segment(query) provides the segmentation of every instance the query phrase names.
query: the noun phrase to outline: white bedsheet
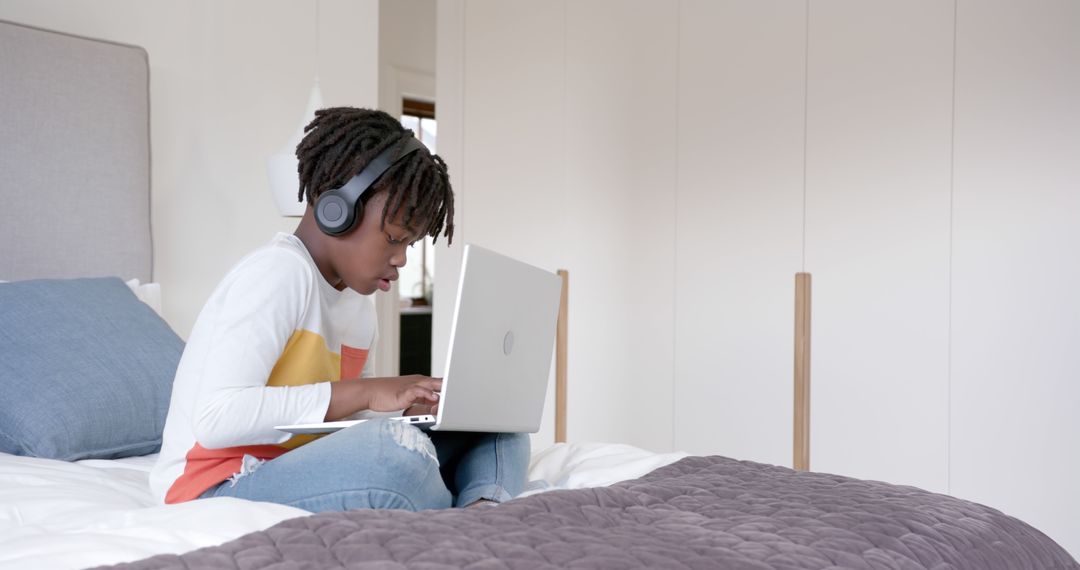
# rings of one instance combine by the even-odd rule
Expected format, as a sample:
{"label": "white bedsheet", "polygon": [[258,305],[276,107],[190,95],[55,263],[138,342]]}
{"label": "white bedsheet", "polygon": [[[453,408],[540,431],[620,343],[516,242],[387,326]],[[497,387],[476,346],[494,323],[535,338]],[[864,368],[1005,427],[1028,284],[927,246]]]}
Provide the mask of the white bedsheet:
{"label": "white bedsheet", "polygon": [[[148,472],[156,457],[150,456],[107,461],[99,460],[68,462],[14,456],[0,453],[0,569],[31,568],[35,570],[70,569],[135,560],[162,553],[179,553],[224,542],[290,518],[307,515],[307,511],[280,505],[227,498],[206,499],[177,505],[157,505],[148,490]],[[621,444],[558,444],[533,454],[528,477],[537,482],[526,495],[548,490],[606,485],[636,477],[686,456],[682,453],[658,454]]]}

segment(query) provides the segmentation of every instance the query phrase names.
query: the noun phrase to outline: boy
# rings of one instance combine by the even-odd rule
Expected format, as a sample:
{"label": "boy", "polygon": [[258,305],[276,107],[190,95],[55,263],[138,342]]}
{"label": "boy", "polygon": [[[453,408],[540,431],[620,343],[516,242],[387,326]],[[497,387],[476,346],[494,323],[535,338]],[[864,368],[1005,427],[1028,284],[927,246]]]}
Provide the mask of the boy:
{"label": "boy", "polygon": [[[414,140],[412,133],[385,112],[354,108],[332,108],[318,111],[297,150],[301,187],[298,196],[309,204],[294,234],[282,234],[240,261],[224,278],[200,312],[177,370],[159,458],[151,474],[152,491],[166,503],[225,496],[281,503],[315,512],[359,508],[400,508],[414,510],[499,503],[522,491],[530,452],[525,434],[427,433],[383,416],[435,413],[442,379],[419,376],[371,378],[368,356],[376,337],[376,316],[370,296],[377,288],[386,292],[406,261],[406,248],[426,235],[453,238],[453,198],[444,161]],[[325,436],[289,436],[272,426],[348,418],[373,419]]]}

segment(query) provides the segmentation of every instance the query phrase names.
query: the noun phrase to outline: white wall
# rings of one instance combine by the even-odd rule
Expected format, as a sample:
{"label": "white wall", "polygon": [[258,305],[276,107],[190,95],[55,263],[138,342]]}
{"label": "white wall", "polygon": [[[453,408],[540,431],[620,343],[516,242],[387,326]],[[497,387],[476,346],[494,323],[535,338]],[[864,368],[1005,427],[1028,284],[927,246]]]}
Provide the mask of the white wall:
{"label": "white wall", "polygon": [[89,3],[76,0],[4,0],[0,2],[0,18],[65,32],[143,46],[149,53],[151,86],[152,214],[154,249],[154,279],[162,284],[164,316],[177,333],[186,338],[203,303],[228,269],[244,254],[268,241],[275,231],[293,231],[297,219],[280,217],[268,189],[264,160],[284,144],[299,123],[316,73],[320,75],[326,105],[376,106],[377,97],[378,0],[320,0],[320,60],[316,66],[315,1],[208,0],[101,0]]}
{"label": "white wall", "polygon": [[946,491],[947,432],[949,205],[952,85],[953,5],[937,0],[873,3],[856,0],[823,0],[810,3],[807,101],[805,266],[813,276],[811,463],[813,469],[905,483],[936,491]]}
{"label": "white wall", "polygon": [[[818,470],[912,485],[974,499],[1020,517],[1080,554],[1080,491],[1071,481],[1079,466],[1075,447],[1080,399],[1080,305],[1074,292],[1080,287],[1080,106],[1080,7],[1074,2],[905,2],[724,0],[554,2],[447,0],[439,3],[440,144],[459,198],[459,241],[477,241],[549,268],[570,269],[569,436],[572,441],[619,441],[657,450],[676,449],[791,465],[794,273],[804,269],[814,275],[811,466]],[[457,248],[440,249],[437,296],[453,296],[447,273],[456,270]],[[435,358],[445,344],[448,316],[436,303]]]}
{"label": "white wall", "polygon": [[[653,450],[670,448],[671,440],[674,263],[670,252],[674,237],[675,125],[664,113],[634,113],[643,109],[674,109],[677,15],[652,2],[635,2],[629,7],[614,1],[591,3],[491,2],[440,3],[440,45],[458,37],[463,66],[441,58],[436,82],[460,93],[460,107],[439,93],[440,133],[451,133],[454,112],[466,119],[460,140],[439,138],[456,188],[460,229],[455,244],[474,242],[549,269],[567,268],[570,272],[570,339],[569,376],[575,379],[568,408],[570,437],[577,440],[628,441]],[[437,260],[435,349],[437,367],[444,357],[449,306],[438,301],[454,295],[447,276],[458,254],[441,250]],[[636,316],[631,327],[623,325],[629,312]],[[569,123],[581,124],[581,130],[566,130]],[[643,276],[641,267],[655,268]]]}
{"label": "white wall", "polygon": [[1080,294],[1080,114],[1080,2],[1043,0],[1024,4],[999,0],[961,1],[957,21],[956,132],[953,209],[951,431],[951,493],[993,506],[1031,522],[1080,558],[1080,491],[1076,482],[1080,467]]}
{"label": "white wall", "polygon": [[[569,333],[577,350],[570,352],[568,376],[574,378],[572,403],[568,410],[568,434],[600,441],[630,441],[649,449],[668,449],[672,440],[672,396],[675,266],[672,248],[675,238],[675,208],[677,129],[669,111],[676,108],[678,14],[664,4],[648,0],[566,2],[565,117],[563,136],[565,198],[551,205],[560,210],[565,224],[561,236],[551,236],[560,245],[558,261],[570,271],[573,294],[569,302]],[[538,215],[557,200],[550,187],[542,189],[540,201],[491,212],[491,216],[532,217],[532,227],[516,228],[520,236],[545,236],[551,229],[548,218]],[[538,252],[551,249],[544,239],[532,242]]]}
{"label": "white wall", "polygon": [[678,170],[676,242],[675,321],[674,447],[696,453],[719,453],[738,458],[785,465],[791,462],[794,273],[802,267],[805,47],[805,12],[803,4],[780,0],[738,3],[697,0],[682,2],[679,42]]}

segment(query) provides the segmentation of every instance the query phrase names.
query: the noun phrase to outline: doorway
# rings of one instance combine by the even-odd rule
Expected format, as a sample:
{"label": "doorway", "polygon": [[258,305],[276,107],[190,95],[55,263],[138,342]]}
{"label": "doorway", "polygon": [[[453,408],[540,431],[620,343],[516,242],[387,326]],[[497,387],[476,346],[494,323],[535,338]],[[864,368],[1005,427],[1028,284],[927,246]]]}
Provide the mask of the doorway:
{"label": "doorway", "polygon": [[[379,108],[402,121],[403,126],[411,129],[435,154],[437,131],[435,116],[436,21],[437,17],[436,0],[379,0]],[[378,315],[379,338],[374,347],[375,376],[396,376],[406,374],[431,374],[431,333],[434,302],[433,290],[436,277],[432,241],[427,238],[410,249],[407,263],[389,292],[376,292],[375,302]]]}

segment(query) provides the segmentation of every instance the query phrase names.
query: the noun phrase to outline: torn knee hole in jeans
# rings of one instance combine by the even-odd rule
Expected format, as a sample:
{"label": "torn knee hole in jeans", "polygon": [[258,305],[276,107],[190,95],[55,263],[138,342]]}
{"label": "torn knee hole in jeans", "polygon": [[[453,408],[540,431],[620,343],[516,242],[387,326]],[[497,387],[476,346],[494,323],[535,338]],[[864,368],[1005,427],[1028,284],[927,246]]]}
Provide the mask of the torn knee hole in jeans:
{"label": "torn knee hole in jeans", "polygon": [[242,459],[240,471],[231,476],[228,480],[230,483],[230,487],[235,486],[239,479],[255,472],[265,461],[248,454],[245,454]]}
{"label": "torn knee hole in jeans", "polygon": [[387,425],[395,442],[399,445],[405,448],[425,455],[434,461],[438,461],[432,441],[427,435],[417,428],[397,421],[389,421]]}

